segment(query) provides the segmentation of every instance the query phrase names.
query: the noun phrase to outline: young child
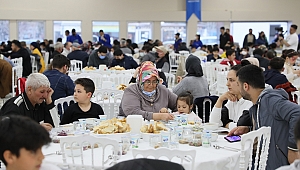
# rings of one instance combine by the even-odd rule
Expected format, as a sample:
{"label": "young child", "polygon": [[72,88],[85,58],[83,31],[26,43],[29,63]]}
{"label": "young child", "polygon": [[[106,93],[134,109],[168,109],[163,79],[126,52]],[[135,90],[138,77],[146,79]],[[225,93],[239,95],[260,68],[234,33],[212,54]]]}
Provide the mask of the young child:
{"label": "young child", "polygon": [[99,105],[90,101],[91,98],[95,90],[95,86],[92,80],[88,78],[80,78],[75,81],[74,98],[76,102],[68,107],[63,115],[62,119],[60,124],[63,125],[64,124],[73,123],[74,121],[78,121],[78,119],[85,118],[99,118],[99,115],[104,115],[103,108]]}
{"label": "young child", "polygon": [[179,114],[183,114],[184,113],[188,114],[188,121],[194,121],[196,120],[201,121],[201,120],[192,110],[193,106],[193,102],[194,100],[192,94],[188,91],[181,93],[178,95],[177,102],[177,109]]}
{"label": "young child", "polygon": [[[45,158],[42,152],[42,146],[49,144],[51,141],[49,134],[46,129],[41,126],[36,122],[29,118],[24,116],[11,115],[2,117],[0,119],[0,159],[5,165],[7,170],[44,170],[48,169],[55,170],[60,169],[54,165],[46,164],[42,164],[43,159]],[[0,169],[3,168],[3,164],[2,166]]]}

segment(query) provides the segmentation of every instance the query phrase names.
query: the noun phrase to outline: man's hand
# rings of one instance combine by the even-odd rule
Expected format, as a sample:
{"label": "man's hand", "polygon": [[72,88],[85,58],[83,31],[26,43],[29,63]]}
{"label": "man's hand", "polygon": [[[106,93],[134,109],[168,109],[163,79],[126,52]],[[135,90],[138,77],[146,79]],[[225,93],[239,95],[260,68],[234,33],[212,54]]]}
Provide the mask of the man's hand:
{"label": "man's hand", "polygon": [[41,123],[40,125],[44,127],[47,131],[51,131],[52,127],[53,128],[51,124],[47,123]]}
{"label": "man's hand", "polygon": [[177,76],[177,82],[178,84],[181,80],[182,81],[183,78],[181,76]]}
{"label": "man's hand", "polygon": [[51,97],[54,92],[55,91],[51,88],[49,88],[46,93],[47,93],[46,102],[46,104],[51,104],[52,102],[52,98]]}
{"label": "man's hand", "polygon": [[246,126],[239,126],[234,128],[229,132],[230,133],[226,136],[231,136],[242,135],[249,132],[249,128]]}

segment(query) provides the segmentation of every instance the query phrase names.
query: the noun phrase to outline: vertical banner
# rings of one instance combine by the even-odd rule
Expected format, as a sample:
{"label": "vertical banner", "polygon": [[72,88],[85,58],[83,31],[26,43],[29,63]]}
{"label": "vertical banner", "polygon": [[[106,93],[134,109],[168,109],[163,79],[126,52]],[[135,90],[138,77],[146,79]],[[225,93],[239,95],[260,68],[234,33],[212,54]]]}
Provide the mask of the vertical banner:
{"label": "vertical banner", "polygon": [[186,21],[188,21],[192,14],[195,14],[197,18],[201,21],[201,0],[186,0]]}

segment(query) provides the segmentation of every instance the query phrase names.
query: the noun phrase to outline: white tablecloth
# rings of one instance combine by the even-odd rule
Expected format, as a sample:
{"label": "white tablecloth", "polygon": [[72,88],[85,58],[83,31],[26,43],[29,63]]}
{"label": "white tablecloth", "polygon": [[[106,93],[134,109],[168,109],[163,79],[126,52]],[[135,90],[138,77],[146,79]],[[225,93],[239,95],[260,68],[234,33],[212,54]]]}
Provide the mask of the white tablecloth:
{"label": "white tablecloth", "polygon": [[[207,148],[203,147],[194,147],[187,145],[180,144],[178,149],[183,150],[191,150],[195,149],[197,151],[195,159],[195,165],[194,169],[213,170],[239,170],[239,157],[241,152],[236,152],[228,150],[222,149],[216,149],[212,147]],[[212,145],[227,146],[235,148],[240,149],[240,142],[232,143],[227,142],[224,138],[224,135],[220,135],[217,141],[212,143]],[[53,163],[59,166],[63,165],[62,155],[50,155],[45,157],[45,162]],[[60,145],[58,144],[51,143],[49,147],[43,147],[43,153],[46,154],[53,153],[56,151],[60,150]],[[91,150],[83,151],[84,160],[86,165],[91,165]],[[102,149],[95,149],[96,158],[100,161],[95,161],[95,166],[101,166],[102,154]],[[117,161],[120,162],[127,160],[133,159],[133,156],[131,150],[125,155],[121,156],[121,158]],[[145,149],[150,148],[149,143],[143,141],[139,144],[139,148]],[[105,150],[104,160],[106,160],[107,156],[111,154],[111,149]],[[75,157],[75,161],[79,166],[81,163],[81,157]],[[68,161],[66,162],[71,163],[72,161],[71,157],[66,156]],[[187,164],[189,165],[191,163],[185,162],[184,165]],[[100,150],[97,153],[96,150]]]}

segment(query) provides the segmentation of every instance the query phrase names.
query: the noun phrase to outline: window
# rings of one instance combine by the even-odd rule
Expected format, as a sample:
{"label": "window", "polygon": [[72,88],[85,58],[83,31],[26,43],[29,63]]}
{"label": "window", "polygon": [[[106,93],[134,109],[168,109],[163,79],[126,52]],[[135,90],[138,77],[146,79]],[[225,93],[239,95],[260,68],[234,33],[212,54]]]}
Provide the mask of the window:
{"label": "window", "polygon": [[9,21],[5,21],[1,20],[3,21],[0,20],[0,40],[1,42],[6,41],[10,40],[9,39]]}
{"label": "window", "polygon": [[[239,43],[239,44],[242,48],[245,35],[249,33],[249,30],[251,27],[252,31],[252,32],[255,36],[257,40],[259,33],[259,32],[263,31],[265,34],[269,44],[273,43],[272,42],[275,38],[276,31],[275,28],[280,27],[284,28],[283,29],[284,34],[286,32],[284,31],[289,31],[288,24],[287,22],[235,22],[231,23],[231,33],[235,42]],[[287,34],[284,35],[287,36]]]}
{"label": "window", "polygon": [[201,40],[203,44],[208,45],[220,44],[219,43],[220,28],[223,26],[223,22],[198,22],[197,27],[197,34],[200,34],[200,40]]}
{"label": "window", "polygon": [[164,44],[174,44],[175,39],[175,35],[176,33],[180,33],[180,36],[182,40],[182,42],[186,42],[186,23],[184,22],[161,22],[161,39]]}
{"label": "window", "polygon": [[109,34],[110,36],[110,40],[111,44],[113,44],[113,40],[118,40],[119,38],[119,22],[109,22],[93,21],[92,24],[93,38],[92,36],[93,42],[99,41],[99,31],[102,30],[105,34]]}
{"label": "window", "polygon": [[53,22],[54,30],[54,42],[56,42],[57,38],[62,38],[62,43],[65,43],[67,39],[67,37],[65,35],[65,31],[68,30],[70,31],[70,35],[72,34],[71,31],[73,29],[75,29],[77,34],[81,36],[81,21],[55,21]]}
{"label": "window", "polygon": [[134,43],[140,44],[143,43],[149,39],[153,38],[152,37],[152,23],[148,22],[131,22],[133,23],[128,23],[128,34],[127,38],[132,40],[133,44]]}
{"label": "window", "polygon": [[18,37],[19,41],[24,41],[28,44],[30,44],[32,42],[36,42],[37,40],[42,41],[45,37],[45,22],[43,21],[17,21],[18,29]]}

